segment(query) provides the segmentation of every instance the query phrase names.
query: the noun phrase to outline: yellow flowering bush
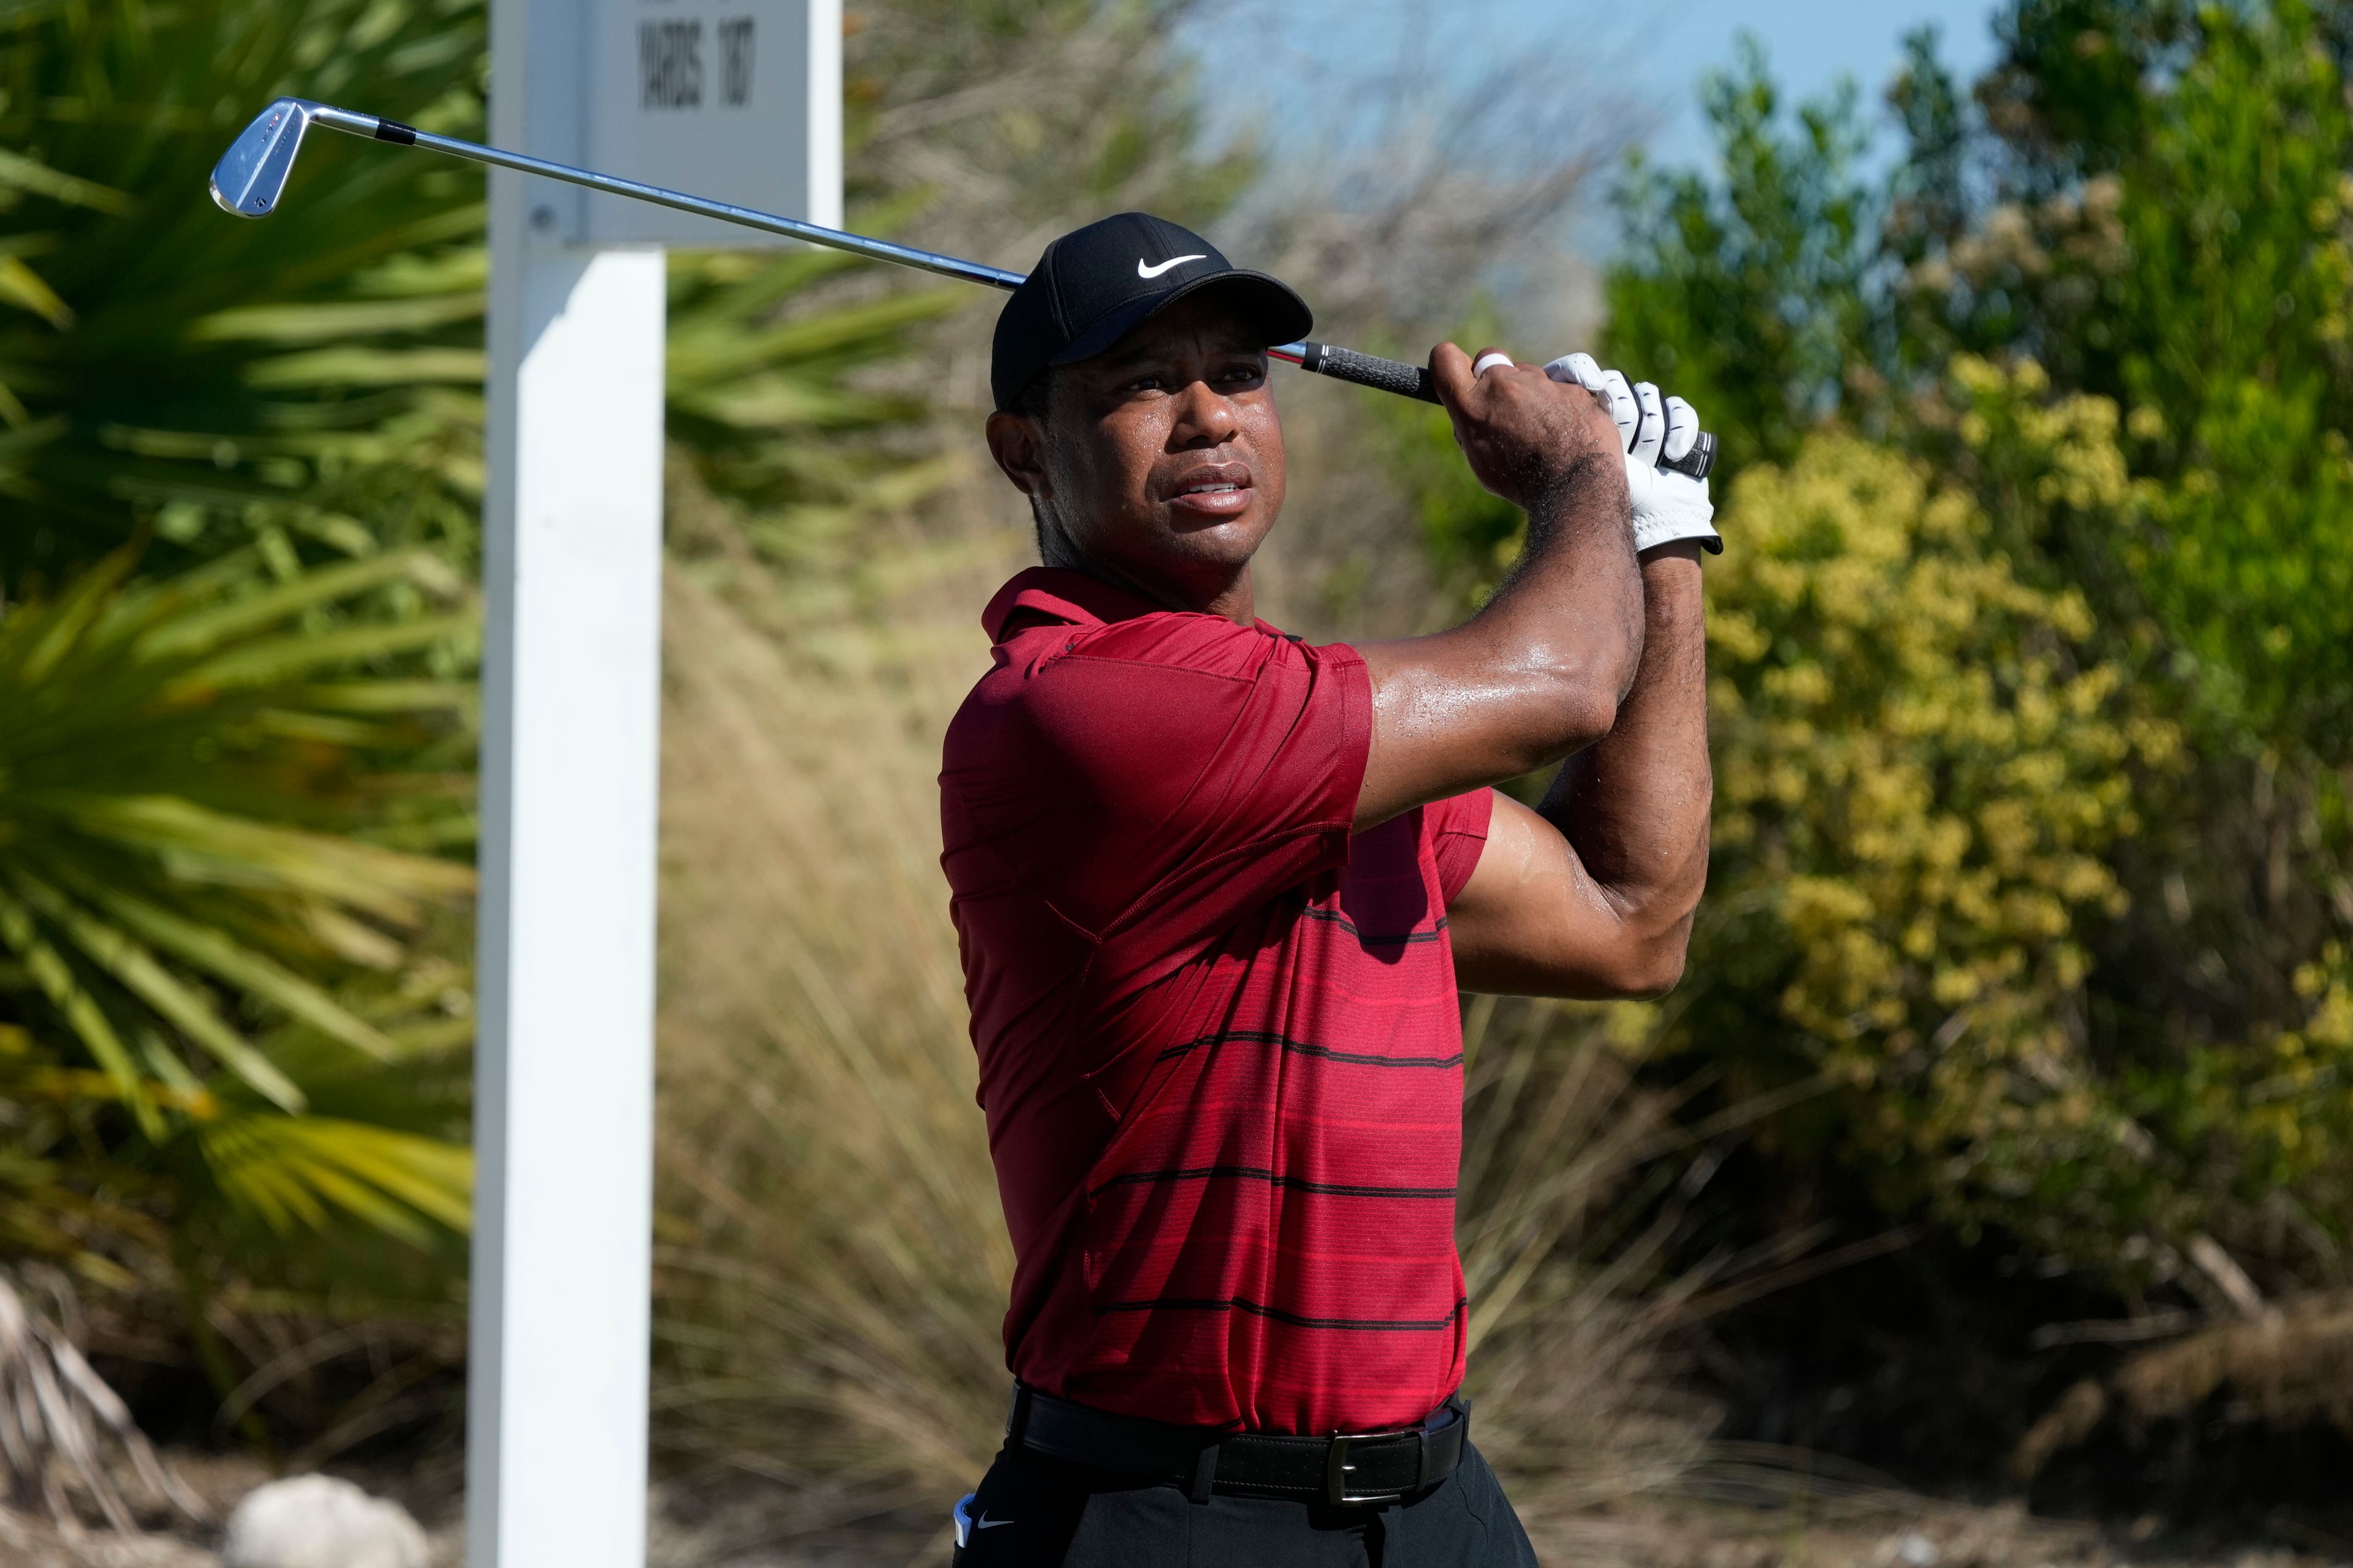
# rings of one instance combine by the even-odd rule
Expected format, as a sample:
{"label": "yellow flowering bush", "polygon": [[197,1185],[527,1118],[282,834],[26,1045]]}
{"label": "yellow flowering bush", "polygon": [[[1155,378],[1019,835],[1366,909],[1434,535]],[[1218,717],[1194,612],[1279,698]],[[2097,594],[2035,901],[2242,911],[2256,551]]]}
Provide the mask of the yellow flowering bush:
{"label": "yellow flowering bush", "polygon": [[[2201,1235],[2216,1236],[2274,1280],[2294,1280],[2353,1223],[2353,943],[2319,938],[2277,803],[2301,774],[2216,736],[2210,668],[2189,661],[2117,569],[2117,556],[2163,540],[2179,510],[2179,485],[2135,473],[2125,454],[2163,421],[2096,395],[2058,395],[2040,364],[1958,355],[1901,447],[1826,426],[1800,439],[1787,464],[1748,468],[1721,495],[1726,552],[1707,564],[1713,744],[1717,775],[1714,868],[1683,987],[1663,1005],[1619,1009],[1610,1034],[1627,1052],[1722,1075],[1728,1098],[1822,1085],[1755,1131],[1787,1184],[1750,1200],[1770,1210],[1819,1173],[1897,1216],[1928,1215],[1969,1236],[1997,1225],[2025,1254],[2144,1283]],[[1440,472],[1452,443],[1436,423],[1401,431],[1406,479],[1440,567],[1454,574],[1467,607],[1517,554],[1518,514]],[[2348,831],[2341,791],[2298,808],[2322,837]],[[2249,842],[2284,847],[2262,866],[2233,848]]]}
{"label": "yellow flowering bush", "polygon": [[[1788,468],[1755,468],[1739,482],[1725,520],[1733,548],[1710,566],[1711,706],[1719,779],[1712,911],[1694,968],[1703,993],[1684,1017],[1691,1043],[1777,1076],[1810,1065],[1845,1091],[1844,1133],[1899,1205],[1931,1196],[1966,1219],[1995,1210],[2014,1226],[2046,1229],[2053,1186],[2083,1185],[2062,1170],[2149,1142],[2101,1085],[2083,1030],[2084,923],[2120,913],[2125,899],[2105,855],[2135,828],[2135,773],[2168,764],[2179,742],[2115,663],[2087,655],[2094,626],[2080,595],[2029,584],[1996,544],[1993,525],[1970,494],[1937,485],[1916,461],[1840,434],[1811,437]],[[2074,437],[2103,435],[2098,411],[2076,407],[2043,436],[2078,483],[2122,482]]]}

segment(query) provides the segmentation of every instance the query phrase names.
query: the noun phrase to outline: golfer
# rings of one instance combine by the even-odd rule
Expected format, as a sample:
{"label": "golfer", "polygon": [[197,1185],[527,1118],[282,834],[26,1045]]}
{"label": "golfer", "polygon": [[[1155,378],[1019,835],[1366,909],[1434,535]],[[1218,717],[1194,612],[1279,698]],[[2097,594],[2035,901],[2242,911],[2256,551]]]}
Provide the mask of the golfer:
{"label": "golfer", "polygon": [[[1717,545],[1704,484],[1656,467],[1693,444],[1692,410],[1577,357],[1544,370],[1440,344],[1430,365],[1472,473],[1529,514],[1523,556],[1486,605],[1455,630],[1397,642],[1312,646],[1254,617],[1251,562],[1282,508],[1286,457],[1264,350],[1307,336],[1311,311],[1295,292],[1171,222],[1125,213],[1057,239],[1005,307],[994,336],[989,450],[1033,509],[1042,564],[1013,577],[983,613],[995,659],[948,729],[941,780],[944,847],[993,1155],[1018,1263],[1004,1333],[1016,1384],[1006,1444],[964,1510],[960,1565],[1532,1564],[1528,1539],[1470,1436],[1464,1286],[1453,1235],[1463,1090],[1458,990],[1577,997],[1656,996],[1676,984],[1704,873],[1711,781],[1705,742],[1700,549]],[[1491,787],[1567,759],[1540,808]]]}

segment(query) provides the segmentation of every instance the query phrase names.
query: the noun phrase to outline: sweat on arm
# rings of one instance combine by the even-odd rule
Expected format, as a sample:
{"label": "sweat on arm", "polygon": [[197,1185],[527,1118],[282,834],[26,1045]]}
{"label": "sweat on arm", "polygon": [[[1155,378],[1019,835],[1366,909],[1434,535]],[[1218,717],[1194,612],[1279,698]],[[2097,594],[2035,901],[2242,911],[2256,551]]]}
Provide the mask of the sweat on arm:
{"label": "sweat on arm", "polygon": [[1705,874],[1710,790],[1698,544],[1666,544],[1636,558],[1618,427],[1588,393],[1530,368],[1499,364],[1474,377],[1461,350],[1443,344],[1432,357],[1433,378],[1474,471],[1489,488],[1528,510],[1527,540],[1516,569],[1476,616],[1449,632],[1364,648],[1374,689],[1374,739],[1356,819],[1364,826],[1417,804],[1565,763],[1541,806],[1533,810],[1499,795],[1485,855],[1451,910],[1458,982],[1468,989],[1585,997],[1657,995],[1675,984]]}

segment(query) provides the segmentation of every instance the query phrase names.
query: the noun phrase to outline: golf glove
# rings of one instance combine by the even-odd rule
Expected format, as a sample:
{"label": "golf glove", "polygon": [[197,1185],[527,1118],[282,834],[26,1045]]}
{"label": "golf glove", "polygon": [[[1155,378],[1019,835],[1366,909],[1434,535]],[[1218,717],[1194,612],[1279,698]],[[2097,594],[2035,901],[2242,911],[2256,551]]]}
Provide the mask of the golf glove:
{"label": "golf glove", "polygon": [[1658,467],[1662,458],[1679,459],[1690,451],[1702,427],[1694,409],[1682,397],[1662,397],[1652,383],[1631,384],[1617,370],[1603,370],[1590,355],[1580,353],[1556,359],[1544,368],[1552,380],[1579,384],[1605,400],[1620,432],[1632,510],[1634,542],[1638,552],[1679,540],[1696,539],[1711,552],[1722,552],[1722,540],[1715,527],[1708,482]]}

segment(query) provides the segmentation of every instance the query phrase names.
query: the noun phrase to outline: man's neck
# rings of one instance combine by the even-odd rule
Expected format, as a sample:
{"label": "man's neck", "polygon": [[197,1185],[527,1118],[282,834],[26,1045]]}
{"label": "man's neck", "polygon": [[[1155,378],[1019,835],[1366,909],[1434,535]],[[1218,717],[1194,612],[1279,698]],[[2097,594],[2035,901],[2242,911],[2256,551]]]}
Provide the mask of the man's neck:
{"label": "man's neck", "polygon": [[1077,572],[1167,609],[1220,616],[1244,626],[1255,625],[1253,588],[1247,563],[1222,587],[1205,596],[1170,580],[1150,581],[1132,576],[1083,553],[1057,532],[1049,530],[1041,541],[1041,558],[1047,566]]}

